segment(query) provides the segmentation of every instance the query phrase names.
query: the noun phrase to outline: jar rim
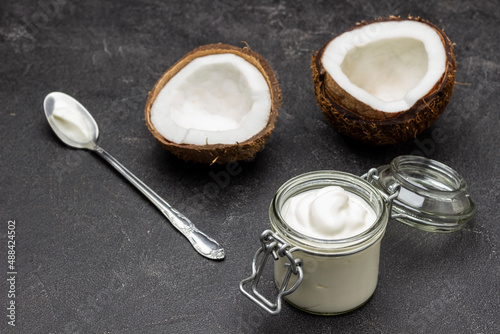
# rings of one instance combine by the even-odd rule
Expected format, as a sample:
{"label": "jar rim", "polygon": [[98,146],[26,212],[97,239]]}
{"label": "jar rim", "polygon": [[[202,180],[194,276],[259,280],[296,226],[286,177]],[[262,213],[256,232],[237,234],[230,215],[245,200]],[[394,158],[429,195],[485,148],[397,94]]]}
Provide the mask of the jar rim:
{"label": "jar rim", "polygon": [[[321,170],[301,174],[290,179],[281,186],[277,191],[271,202],[269,210],[272,229],[280,235],[295,248],[308,253],[330,256],[335,255],[346,255],[358,252],[370,246],[382,237],[385,231],[389,215],[385,200],[374,186],[365,180],[353,174],[332,170]],[[377,216],[375,222],[366,230],[351,237],[340,239],[323,239],[310,236],[298,231],[287,224],[281,213],[281,209],[286,200],[301,192],[324,187],[331,185],[340,186],[346,190],[359,196],[367,202],[374,210]]]}
{"label": "jar rim", "polygon": [[[389,167],[392,173],[402,186],[415,192],[429,196],[438,195],[451,197],[466,190],[467,186],[465,179],[456,171],[447,165],[438,161],[419,156],[402,155],[395,158],[391,161]],[[428,174],[430,172],[434,173],[433,183],[427,183],[423,184],[419,179],[423,173]]]}

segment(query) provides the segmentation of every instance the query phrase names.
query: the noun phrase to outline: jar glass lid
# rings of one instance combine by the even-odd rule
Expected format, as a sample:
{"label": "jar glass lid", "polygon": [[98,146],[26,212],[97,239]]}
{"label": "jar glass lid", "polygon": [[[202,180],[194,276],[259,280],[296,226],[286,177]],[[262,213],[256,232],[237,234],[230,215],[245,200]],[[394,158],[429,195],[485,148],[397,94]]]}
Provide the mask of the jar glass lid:
{"label": "jar glass lid", "polygon": [[384,196],[388,197],[397,186],[399,189],[399,193],[392,203],[391,217],[402,223],[424,230],[435,232],[451,232],[461,229],[472,218],[476,207],[474,202],[467,191],[467,185],[463,177],[450,167],[437,161],[418,156],[399,156],[388,165],[378,167],[371,177],[368,172],[368,181],[381,191]]}

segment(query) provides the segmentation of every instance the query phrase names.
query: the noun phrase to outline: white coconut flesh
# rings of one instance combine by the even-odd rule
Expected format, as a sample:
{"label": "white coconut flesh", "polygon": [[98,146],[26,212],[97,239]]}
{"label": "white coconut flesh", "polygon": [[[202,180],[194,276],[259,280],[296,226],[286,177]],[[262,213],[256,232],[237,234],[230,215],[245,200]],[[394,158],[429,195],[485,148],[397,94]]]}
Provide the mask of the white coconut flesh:
{"label": "white coconut flesh", "polygon": [[266,127],[271,111],[271,93],[266,80],[263,75],[253,64],[236,55],[228,53],[210,55],[196,58],[190,62],[168,81],[156,98],[151,109],[151,121],[157,131],[165,138],[175,143],[199,145],[214,144],[234,144],[242,142],[252,137]]}
{"label": "white coconut flesh", "polygon": [[405,20],[373,23],[345,33],[332,40],[327,46],[322,57],[323,67],[337,83],[342,88],[353,97],[374,109],[389,113],[407,110],[430,91],[443,74],[446,68],[446,52],[440,36],[433,28],[417,21],[410,21]]}

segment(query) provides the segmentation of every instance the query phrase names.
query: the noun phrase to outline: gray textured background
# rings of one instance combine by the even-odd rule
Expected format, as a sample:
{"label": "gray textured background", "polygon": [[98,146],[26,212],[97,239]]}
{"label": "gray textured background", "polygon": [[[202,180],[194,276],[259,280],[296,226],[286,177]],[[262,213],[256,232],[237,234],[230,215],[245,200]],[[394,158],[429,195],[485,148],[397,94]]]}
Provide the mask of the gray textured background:
{"label": "gray textured background", "polygon": [[[499,1],[325,1],[309,2],[275,1],[143,1],[3,0],[0,4],[0,190],[0,303],[0,333],[338,333],[500,333],[499,177],[499,105],[500,75],[498,33],[500,25]],[[261,232],[268,227],[268,205],[276,189],[292,176],[312,170],[331,169],[360,174],[401,154],[418,153],[449,164],[464,176],[479,207],[476,216],[463,231],[450,235],[431,235],[391,221],[383,241],[379,285],[373,298],[363,308],[343,316],[323,317],[309,315],[286,305],[279,317],[265,315],[238,292],[238,282],[250,274],[250,262]],[[318,109],[314,96],[309,65],[311,54],[332,37],[360,21],[392,14],[421,16],[443,28],[454,43],[458,64],[455,93],[444,115],[417,139],[401,145],[373,149],[338,135]],[[164,151],[144,126],[143,110],[147,94],[163,71],[194,47],[218,41],[242,47],[242,40],[267,59],[276,73],[284,96],[275,132],[254,161],[239,164],[238,174],[219,184],[227,166],[209,167],[186,163]],[[95,154],[66,148],[52,133],[43,115],[42,100],[50,91],[63,91],[77,98],[92,112],[101,129],[100,145],[210,235],[224,243],[228,257],[222,262],[214,262],[199,256],[152,205]],[[14,329],[6,324],[7,221],[17,221],[17,325]],[[272,288],[270,275],[264,282],[265,291]]]}

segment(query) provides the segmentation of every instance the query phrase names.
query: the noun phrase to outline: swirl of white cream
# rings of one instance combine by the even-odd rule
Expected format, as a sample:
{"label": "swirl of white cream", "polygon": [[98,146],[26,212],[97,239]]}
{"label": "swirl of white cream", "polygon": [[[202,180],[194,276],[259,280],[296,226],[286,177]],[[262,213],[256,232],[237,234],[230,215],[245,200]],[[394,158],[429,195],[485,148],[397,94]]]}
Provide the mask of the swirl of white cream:
{"label": "swirl of white cream", "polygon": [[360,197],[337,186],[329,186],[321,188],[307,191],[294,196],[285,202],[282,211],[282,215],[286,223],[291,227],[299,232],[312,237],[323,239],[339,239],[348,238],[359,234],[368,229],[375,221],[376,215],[372,208]]}

